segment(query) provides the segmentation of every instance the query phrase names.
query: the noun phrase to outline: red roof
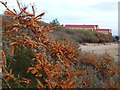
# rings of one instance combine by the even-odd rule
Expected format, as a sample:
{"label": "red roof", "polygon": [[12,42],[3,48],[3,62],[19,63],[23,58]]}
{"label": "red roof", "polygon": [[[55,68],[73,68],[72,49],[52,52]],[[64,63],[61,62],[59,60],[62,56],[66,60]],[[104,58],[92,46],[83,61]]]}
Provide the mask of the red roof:
{"label": "red roof", "polygon": [[96,31],[111,31],[111,29],[96,29]]}
{"label": "red roof", "polygon": [[98,25],[65,25],[66,28],[95,28],[96,27],[97,29]]}

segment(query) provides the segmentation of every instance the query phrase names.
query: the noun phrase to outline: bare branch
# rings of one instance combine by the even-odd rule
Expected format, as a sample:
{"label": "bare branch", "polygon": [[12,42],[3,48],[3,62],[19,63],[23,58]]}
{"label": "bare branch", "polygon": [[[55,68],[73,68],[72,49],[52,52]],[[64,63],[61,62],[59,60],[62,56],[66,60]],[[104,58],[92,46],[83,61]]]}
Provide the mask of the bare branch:
{"label": "bare branch", "polygon": [[21,11],[22,11],[20,5],[19,0],[16,0],[19,8],[20,10]]}

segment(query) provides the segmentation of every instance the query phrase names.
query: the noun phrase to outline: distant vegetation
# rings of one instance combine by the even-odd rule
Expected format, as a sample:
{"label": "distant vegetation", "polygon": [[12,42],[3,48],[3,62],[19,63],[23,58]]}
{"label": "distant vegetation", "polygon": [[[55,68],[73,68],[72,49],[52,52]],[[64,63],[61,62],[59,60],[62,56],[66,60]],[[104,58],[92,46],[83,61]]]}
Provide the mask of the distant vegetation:
{"label": "distant vegetation", "polygon": [[115,36],[116,40],[119,41],[120,39],[120,37],[119,36]]}
{"label": "distant vegetation", "polygon": [[17,1],[20,11],[15,12],[17,11],[13,8],[12,10],[7,7],[7,3],[1,2],[6,8],[5,15],[3,15],[3,42],[2,40],[3,46],[3,51],[0,51],[2,54],[2,69],[3,73],[2,82],[2,87],[11,89],[14,88],[37,88],[41,89],[42,88],[50,89],[56,88],[54,89],[61,88],[113,88],[117,89],[119,86],[118,78],[120,70],[118,69],[117,65],[118,65],[113,58],[106,53],[100,56],[97,55],[92,53],[87,53],[82,51],[78,49],[77,45],[80,43],[87,42],[95,42],[99,43],[104,42],[112,42],[116,40],[112,37],[97,33],[93,33],[88,31],[78,31],[66,29],[62,27],[58,27],[58,25],[53,27],[51,24],[47,24],[40,21],[42,17],[45,13],[42,13],[38,15],[35,14],[34,6],[32,6],[32,14],[27,12],[25,7],[21,7],[19,3]]}
{"label": "distant vegetation", "polygon": [[60,22],[56,19],[51,22],[49,23],[53,25],[51,26],[58,26],[58,28],[53,30],[53,34],[58,37],[61,38],[64,36],[64,37],[68,37],[72,39],[78,43],[105,43],[116,42],[118,38],[116,35],[116,37],[110,36],[112,35],[107,35],[102,33],[89,31],[90,30],[86,31],[88,30],[82,30],[76,29],[78,30],[74,29],[69,29],[65,28],[62,24],[61,26]]}
{"label": "distant vegetation", "polygon": [[[53,34],[58,37],[61,38],[63,37],[63,38],[66,37],[70,36],[68,37],[70,38],[76,42],[79,43],[106,43],[115,42],[118,40],[116,38],[110,35],[106,35],[101,33],[89,31],[80,30],[68,29],[67,29],[63,27],[53,30]],[[64,35],[64,37],[62,36]]]}
{"label": "distant vegetation", "polygon": [[54,26],[60,26],[60,24],[58,20],[56,19],[53,20],[49,23]]}

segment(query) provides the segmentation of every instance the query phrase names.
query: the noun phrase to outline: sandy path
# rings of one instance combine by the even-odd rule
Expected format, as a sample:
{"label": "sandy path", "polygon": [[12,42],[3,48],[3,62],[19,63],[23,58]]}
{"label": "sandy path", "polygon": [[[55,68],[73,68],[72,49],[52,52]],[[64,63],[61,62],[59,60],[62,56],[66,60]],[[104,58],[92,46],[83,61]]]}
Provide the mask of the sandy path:
{"label": "sandy path", "polygon": [[[113,58],[115,58],[116,61],[118,61],[118,56],[120,56],[120,54],[118,53],[118,44],[115,43],[110,43],[106,45],[103,45],[103,44],[91,44],[91,43],[86,43],[86,45],[80,45],[79,49],[83,50],[83,51],[87,51],[87,52],[94,52],[95,54],[98,54],[101,55],[101,54],[104,54],[106,52],[109,53]],[[120,51],[120,50],[119,51]],[[119,55],[118,55],[119,54]]]}

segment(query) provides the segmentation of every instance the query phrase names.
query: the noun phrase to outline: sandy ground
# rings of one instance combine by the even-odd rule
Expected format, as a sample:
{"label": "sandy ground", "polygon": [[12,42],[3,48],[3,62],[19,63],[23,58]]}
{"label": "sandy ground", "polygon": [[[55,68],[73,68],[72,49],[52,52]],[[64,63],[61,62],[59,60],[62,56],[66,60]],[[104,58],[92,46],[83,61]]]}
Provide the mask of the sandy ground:
{"label": "sandy ground", "polygon": [[[101,55],[104,54],[106,52],[109,53],[115,59],[115,61],[118,61],[118,56],[120,56],[120,54],[118,53],[120,51],[120,48],[118,48],[118,43],[109,43],[105,45],[104,44],[92,44],[92,43],[85,43],[85,45],[82,45],[81,43],[79,49],[83,50],[83,51],[86,51],[86,52],[92,52],[99,55]],[[119,50],[118,50],[119,49]],[[119,55],[118,54],[119,54]]]}

